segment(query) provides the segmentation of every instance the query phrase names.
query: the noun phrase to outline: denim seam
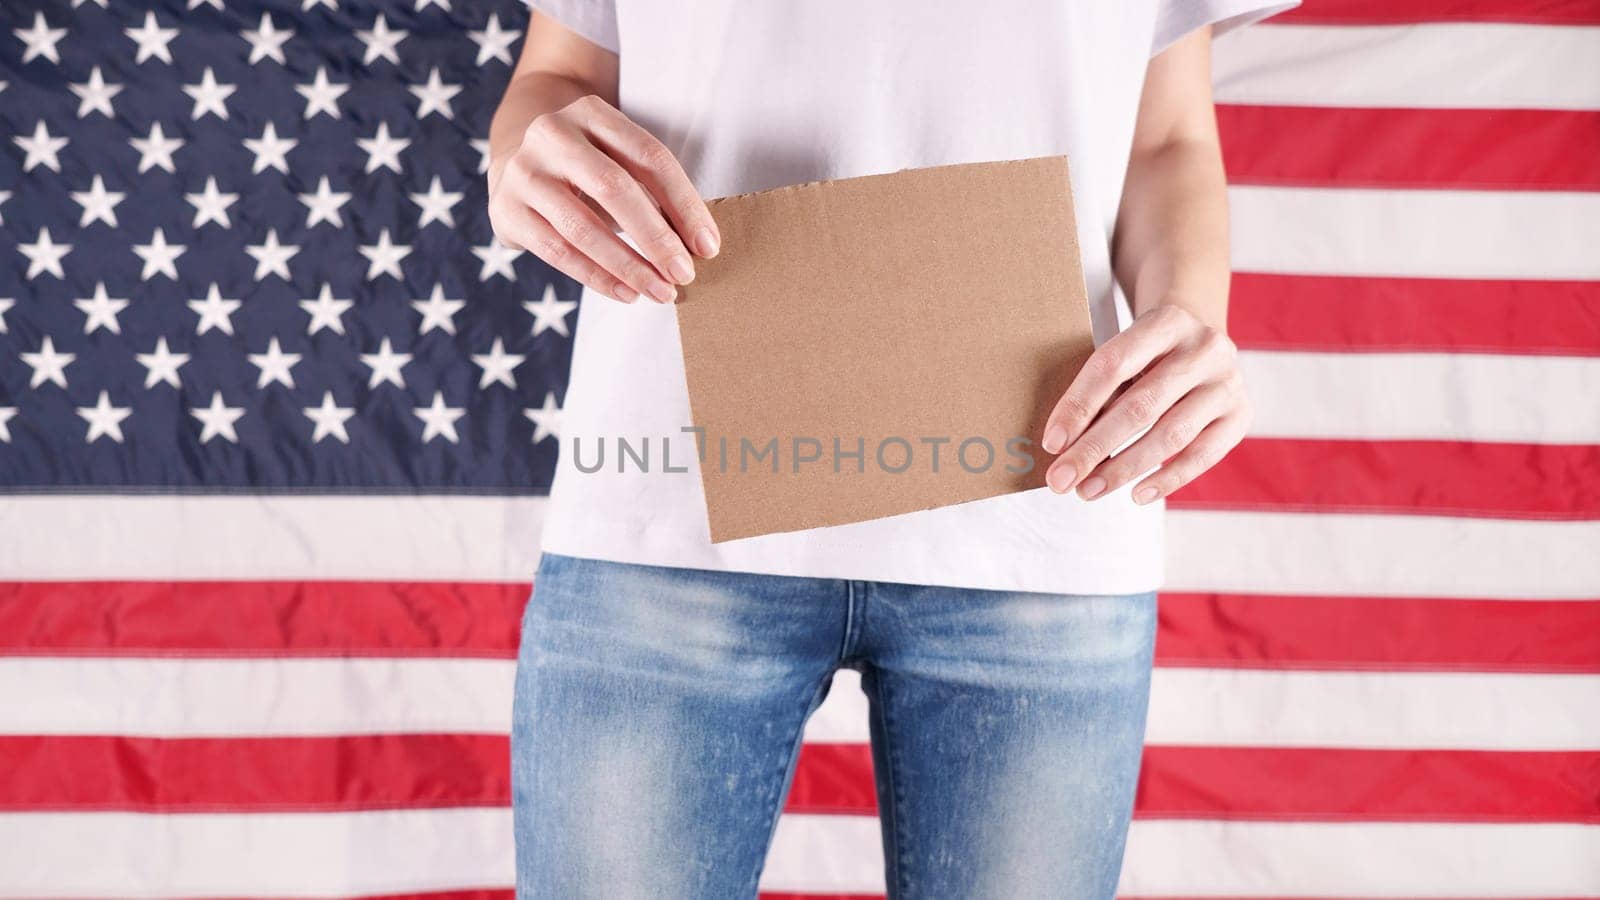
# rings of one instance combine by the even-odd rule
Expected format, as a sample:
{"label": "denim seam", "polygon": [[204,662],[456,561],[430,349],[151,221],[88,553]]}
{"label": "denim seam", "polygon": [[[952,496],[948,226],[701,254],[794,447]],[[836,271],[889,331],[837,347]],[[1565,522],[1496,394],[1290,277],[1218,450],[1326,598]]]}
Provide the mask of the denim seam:
{"label": "denim seam", "polygon": [[759,880],[771,850],[785,793],[784,782],[788,773],[797,763],[803,738],[805,722],[810,712],[819,702],[819,697],[832,674],[819,680],[813,689],[811,699],[804,707],[806,711],[800,716],[789,741],[790,751],[782,760],[775,772],[775,778],[769,778],[769,783],[775,782],[774,796],[767,806],[766,818],[769,823],[769,830],[764,849],[757,861],[755,871],[747,882],[748,896],[753,898],[759,895]]}
{"label": "denim seam", "polygon": [[846,604],[844,626],[841,642],[837,655],[838,661],[842,662],[849,657],[855,630],[856,615],[855,590],[856,582],[848,579],[845,583],[846,591]]}
{"label": "denim seam", "polygon": [[887,881],[895,887],[889,900],[902,900],[910,896],[910,887],[905,881],[906,874],[901,865],[900,849],[905,841],[900,813],[904,798],[899,780],[896,776],[897,745],[893,738],[894,730],[890,699],[890,687],[881,675],[874,679],[884,740],[885,781],[889,785],[888,810],[879,812],[888,816],[889,846],[885,848],[885,858],[889,869]]}

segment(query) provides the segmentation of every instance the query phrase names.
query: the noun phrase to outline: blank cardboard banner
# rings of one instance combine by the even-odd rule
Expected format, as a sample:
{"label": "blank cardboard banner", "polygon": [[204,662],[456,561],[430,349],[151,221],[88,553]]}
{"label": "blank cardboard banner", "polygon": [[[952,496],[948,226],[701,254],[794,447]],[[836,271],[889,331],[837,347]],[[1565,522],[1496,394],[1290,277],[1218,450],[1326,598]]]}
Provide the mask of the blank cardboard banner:
{"label": "blank cardboard banner", "polygon": [[715,542],[909,513],[1043,486],[1044,456],[1037,446],[1047,414],[1094,347],[1073,215],[1067,160],[1057,157],[938,167],[794,186],[710,201],[723,238],[721,254],[698,265],[697,279],[683,290],[677,309],[711,537]]}

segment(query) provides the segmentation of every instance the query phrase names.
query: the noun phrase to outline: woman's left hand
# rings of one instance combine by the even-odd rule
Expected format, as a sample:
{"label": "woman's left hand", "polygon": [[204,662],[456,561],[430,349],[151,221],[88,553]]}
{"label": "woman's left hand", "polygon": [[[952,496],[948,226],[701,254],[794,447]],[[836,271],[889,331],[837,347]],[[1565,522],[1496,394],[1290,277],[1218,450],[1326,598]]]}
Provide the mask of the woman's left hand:
{"label": "woman's left hand", "polygon": [[[1044,430],[1043,450],[1060,454],[1046,472],[1047,484],[1059,494],[1075,488],[1086,501],[1102,496],[1159,465],[1160,469],[1142,480],[1133,490],[1133,501],[1144,504],[1169,495],[1214,465],[1245,436],[1252,414],[1238,365],[1236,347],[1227,336],[1178,305],[1161,305],[1145,311],[1123,331],[1095,349],[1053,410]],[[1151,430],[1113,457],[1111,452],[1149,425]]]}

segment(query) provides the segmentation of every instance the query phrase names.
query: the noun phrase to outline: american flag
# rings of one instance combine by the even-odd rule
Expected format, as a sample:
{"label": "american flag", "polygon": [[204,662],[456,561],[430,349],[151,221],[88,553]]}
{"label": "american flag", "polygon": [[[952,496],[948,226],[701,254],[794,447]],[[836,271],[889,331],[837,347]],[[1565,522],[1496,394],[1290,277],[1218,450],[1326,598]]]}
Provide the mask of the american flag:
{"label": "american flag", "polygon": [[[513,880],[507,753],[513,661],[557,445],[577,288],[492,240],[483,205],[484,138],[527,16],[514,0],[5,0],[0,7],[0,801],[0,897],[509,897]],[[1253,434],[1225,463],[1169,502],[1170,557],[1142,779],[1120,893],[1127,897],[1600,898],[1600,4],[1592,0],[1310,0],[1300,10],[1218,40],[1215,67],[1234,222],[1233,328],[1258,410]],[[883,896],[864,700],[845,672],[812,723],[761,887],[766,898]]]}

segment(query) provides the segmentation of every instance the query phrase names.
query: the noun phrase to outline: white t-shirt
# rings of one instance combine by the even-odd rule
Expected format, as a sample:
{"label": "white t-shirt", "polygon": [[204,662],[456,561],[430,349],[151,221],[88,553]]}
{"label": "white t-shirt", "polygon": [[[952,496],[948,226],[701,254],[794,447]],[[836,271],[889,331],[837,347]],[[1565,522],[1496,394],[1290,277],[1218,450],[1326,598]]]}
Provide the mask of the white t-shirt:
{"label": "white t-shirt", "polygon": [[[620,56],[620,108],[672,148],[705,198],[807,182],[947,164],[1065,154],[1069,156],[1080,245],[1097,344],[1115,334],[1129,318],[1126,303],[1112,280],[1109,249],[1148,59],[1185,34],[1208,23],[1223,32],[1295,5],[1264,0],[1011,0],[982,4],[930,3],[925,0],[691,0],[530,0],[531,5]],[[873,521],[711,544],[690,421],[675,310],[649,302],[626,305],[585,292],[577,325],[571,379],[563,406],[560,458],[543,535],[543,549],[561,554],[667,566],[1059,593],[1126,593],[1157,589],[1163,580],[1163,503],[1140,506],[1131,501],[1131,484],[1091,502],[1041,489]],[[636,447],[649,437],[650,471],[615,463],[617,437]],[[589,474],[574,466],[574,438],[591,464],[601,440],[609,443],[606,467]],[[670,462],[688,472],[662,472],[662,443],[670,443]]]}

